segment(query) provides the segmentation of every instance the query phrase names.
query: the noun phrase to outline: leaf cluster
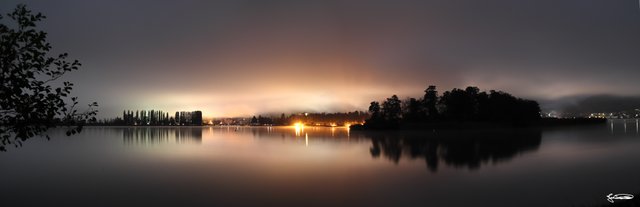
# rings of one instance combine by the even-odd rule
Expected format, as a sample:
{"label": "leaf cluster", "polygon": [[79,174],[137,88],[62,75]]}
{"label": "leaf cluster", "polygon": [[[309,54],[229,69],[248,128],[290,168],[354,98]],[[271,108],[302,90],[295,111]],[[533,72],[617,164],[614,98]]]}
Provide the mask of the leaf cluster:
{"label": "leaf cluster", "polygon": [[45,136],[44,132],[50,128],[60,125],[75,126],[66,134],[74,134],[82,130],[81,124],[88,120],[95,119],[97,103],[88,104],[88,111],[78,112],[76,108],[78,102],[76,97],[69,97],[73,88],[73,83],[65,81],[59,86],[55,86],[56,81],[68,72],[78,70],[81,64],[78,60],[69,61],[67,52],[52,56],[48,54],[52,48],[46,39],[47,33],[36,28],[36,24],[46,18],[42,13],[34,14],[23,5],[18,5],[13,12],[7,14],[7,19],[0,15],[0,68],[0,80],[1,84],[0,89],[0,150],[5,151],[5,145],[12,144],[16,146],[21,146],[24,140],[38,135]]}

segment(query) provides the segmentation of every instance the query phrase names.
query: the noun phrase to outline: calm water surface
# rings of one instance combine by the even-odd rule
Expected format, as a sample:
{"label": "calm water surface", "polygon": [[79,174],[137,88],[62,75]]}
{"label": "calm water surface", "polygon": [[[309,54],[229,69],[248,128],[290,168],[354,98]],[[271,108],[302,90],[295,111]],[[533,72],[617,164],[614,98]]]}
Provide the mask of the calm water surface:
{"label": "calm water surface", "polygon": [[544,129],[413,132],[355,132],[345,128],[237,127],[88,127],[79,135],[66,137],[62,129],[52,131],[52,140],[31,139],[22,147],[0,154],[0,200],[3,206],[448,206],[574,206],[604,204],[607,193],[634,193],[640,199],[640,139],[638,120],[613,120],[605,124],[593,126]]}

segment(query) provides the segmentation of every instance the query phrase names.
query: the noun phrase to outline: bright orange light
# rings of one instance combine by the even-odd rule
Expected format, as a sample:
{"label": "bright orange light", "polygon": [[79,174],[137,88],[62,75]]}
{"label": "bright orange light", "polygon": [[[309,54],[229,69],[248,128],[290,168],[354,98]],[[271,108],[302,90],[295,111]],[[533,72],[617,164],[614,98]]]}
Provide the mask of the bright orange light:
{"label": "bright orange light", "polygon": [[295,125],[293,125],[295,129],[296,136],[300,136],[300,132],[303,131],[304,127],[304,124],[299,122],[295,123],[293,124]]}

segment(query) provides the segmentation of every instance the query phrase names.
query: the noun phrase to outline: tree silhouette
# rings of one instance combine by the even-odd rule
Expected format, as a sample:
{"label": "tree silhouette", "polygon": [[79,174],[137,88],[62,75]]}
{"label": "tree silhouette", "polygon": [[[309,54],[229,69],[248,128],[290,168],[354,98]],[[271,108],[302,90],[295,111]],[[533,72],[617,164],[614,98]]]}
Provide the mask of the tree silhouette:
{"label": "tree silhouette", "polygon": [[489,94],[487,111],[485,113],[490,115],[486,118],[491,121],[502,121],[521,122],[529,120],[535,120],[540,118],[540,108],[537,102],[534,101],[517,98],[507,93],[499,91],[495,91],[491,90]]}
{"label": "tree silhouette", "polygon": [[383,114],[382,115],[381,108],[379,102],[374,101],[370,103],[369,110],[370,115],[369,119],[365,120],[366,126],[369,128],[376,128],[383,127],[386,125]]}
{"label": "tree silhouette", "polygon": [[256,116],[253,116],[250,123],[252,124],[250,125],[258,125],[258,118],[257,120]]}
{"label": "tree silhouette", "polygon": [[423,101],[422,100],[418,100],[414,98],[410,98],[403,102],[404,106],[403,115],[403,119],[407,121],[414,122],[420,121],[424,119],[426,114],[422,103]]}
{"label": "tree silhouette", "polygon": [[463,90],[455,88],[450,91],[445,91],[439,98],[435,86],[429,86],[425,92],[424,98],[421,101],[414,98],[408,98],[403,104],[395,94],[382,103],[382,108],[378,102],[371,102],[369,109],[371,116],[363,126],[356,126],[356,128],[381,129],[399,128],[403,123],[419,123],[418,125],[414,124],[409,124],[415,126],[444,126],[459,122],[465,122],[469,123],[480,122],[509,123],[515,125],[526,125],[541,118],[540,115],[540,107],[536,101],[528,100],[515,97],[510,94],[500,91],[480,92],[480,88],[469,86]]}
{"label": "tree silhouette", "polygon": [[392,97],[388,98],[387,99],[387,100],[383,102],[382,107],[382,113],[385,120],[389,122],[398,122],[402,117],[401,102],[397,96],[398,95],[392,95]]}
{"label": "tree silhouette", "polygon": [[476,104],[474,100],[475,99],[474,95],[469,93],[465,90],[454,88],[453,90],[445,92],[442,96],[440,102],[442,104],[445,106],[445,110],[443,114],[445,119],[449,120],[464,121],[468,121],[472,118],[476,111]]}
{"label": "tree silhouette", "polygon": [[435,120],[439,118],[439,113],[436,106],[438,101],[438,93],[436,89],[436,86],[432,85],[431,85],[425,90],[425,94],[423,99],[424,105],[424,107],[426,111],[426,115],[427,119],[431,120]]}
{"label": "tree silhouette", "polygon": [[369,112],[371,113],[371,117],[370,119],[374,120],[381,119],[381,115],[380,111],[381,111],[380,105],[379,103],[374,101],[375,102],[371,102],[369,108]]}
{"label": "tree silhouette", "polygon": [[[77,108],[77,97],[68,98],[72,89],[73,84],[69,82],[63,82],[59,88],[52,85],[67,72],[77,70],[81,64],[76,60],[67,62],[68,53],[64,53],[56,56],[49,56],[48,53],[52,48],[46,40],[47,32],[36,30],[36,23],[45,18],[41,13],[34,14],[22,4],[17,6],[15,10],[7,15],[10,22],[0,24],[0,67],[2,71],[0,75],[0,81],[2,85],[0,89],[0,133],[2,141],[0,150],[4,151],[6,145],[21,146],[24,140],[38,135],[42,136],[46,130],[60,124],[70,126],[75,126],[68,131],[67,136],[82,131],[82,124],[88,120],[95,121],[97,103],[88,104],[88,111],[80,113]],[[4,20],[1,14],[0,20]]]}

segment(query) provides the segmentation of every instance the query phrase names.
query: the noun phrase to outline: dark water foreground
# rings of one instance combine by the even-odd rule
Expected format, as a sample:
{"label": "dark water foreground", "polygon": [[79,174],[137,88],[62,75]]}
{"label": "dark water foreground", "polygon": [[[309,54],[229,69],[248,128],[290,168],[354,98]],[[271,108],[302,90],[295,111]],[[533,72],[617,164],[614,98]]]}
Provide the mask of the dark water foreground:
{"label": "dark water foreground", "polygon": [[154,127],[88,127],[78,136],[66,137],[63,130],[53,130],[51,141],[37,139],[29,140],[24,147],[0,153],[0,203],[4,206],[579,206],[608,205],[605,196],[610,193],[639,193],[640,188],[640,137],[637,120],[613,120],[601,125],[546,129],[437,131],[425,132],[414,131],[376,132],[350,131],[346,128],[242,127],[192,127],[176,128]]}

